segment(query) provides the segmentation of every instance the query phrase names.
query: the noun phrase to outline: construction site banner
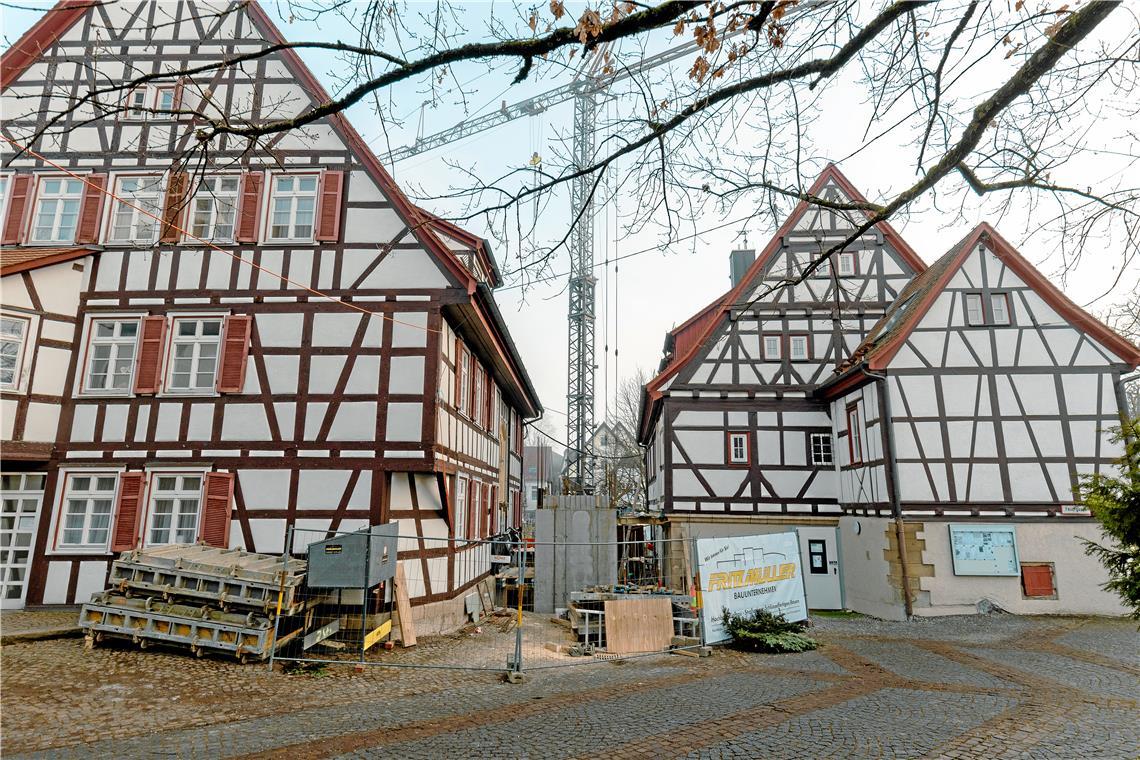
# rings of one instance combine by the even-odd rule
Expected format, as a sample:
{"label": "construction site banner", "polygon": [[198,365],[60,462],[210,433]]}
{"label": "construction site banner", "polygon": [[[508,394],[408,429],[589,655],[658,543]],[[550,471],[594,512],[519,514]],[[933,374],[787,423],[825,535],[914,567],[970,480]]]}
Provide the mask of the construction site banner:
{"label": "construction site banner", "polygon": [[730,638],[721,621],[724,610],[734,613],[763,609],[782,615],[791,622],[807,619],[807,613],[798,538],[794,532],[737,537],[699,538],[696,542],[701,598],[701,611],[706,643],[716,643]]}

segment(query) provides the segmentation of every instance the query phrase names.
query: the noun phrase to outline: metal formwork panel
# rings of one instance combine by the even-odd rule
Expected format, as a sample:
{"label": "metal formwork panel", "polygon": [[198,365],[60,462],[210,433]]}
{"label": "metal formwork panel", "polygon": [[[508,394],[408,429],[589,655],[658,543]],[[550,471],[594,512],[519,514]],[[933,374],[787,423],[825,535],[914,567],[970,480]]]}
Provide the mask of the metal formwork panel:
{"label": "metal formwork panel", "polygon": [[128,596],[133,592],[158,593],[166,599],[185,597],[214,603],[223,608],[244,607],[265,611],[275,611],[280,593],[283,614],[293,614],[299,602],[298,590],[303,582],[306,565],[302,560],[192,545],[188,546],[171,546],[127,552],[112,564],[109,580],[110,587]]}
{"label": "metal formwork panel", "polygon": [[144,646],[150,641],[189,646],[198,655],[210,649],[230,653],[236,656],[263,659],[270,654],[274,633],[271,621],[264,615],[227,613],[181,604],[157,603],[152,599],[134,599],[104,592],[82,607],[79,624],[90,635],[109,635],[128,638]]}

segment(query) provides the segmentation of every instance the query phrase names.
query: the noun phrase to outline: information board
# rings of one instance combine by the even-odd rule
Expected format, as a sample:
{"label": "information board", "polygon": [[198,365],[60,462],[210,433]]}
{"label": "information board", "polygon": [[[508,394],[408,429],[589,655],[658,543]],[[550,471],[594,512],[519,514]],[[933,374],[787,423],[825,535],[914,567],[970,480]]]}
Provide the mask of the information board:
{"label": "information board", "polygon": [[783,615],[789,621],[805,620],[807,616],[798,535],[792,532],[740,537],[700,538],[696,542],[701,594],[701,614],[706,644],[716,643],[730,638],[721,621],[724,609],[737,613],[763,608]]}
{"label": "information board", "polygon": [[1020,576],[1020,569],[1016,541],[1015,527],[1011,525],[981,524],[950,524],[949,528],[954,572],[955,575],[994,576]]}

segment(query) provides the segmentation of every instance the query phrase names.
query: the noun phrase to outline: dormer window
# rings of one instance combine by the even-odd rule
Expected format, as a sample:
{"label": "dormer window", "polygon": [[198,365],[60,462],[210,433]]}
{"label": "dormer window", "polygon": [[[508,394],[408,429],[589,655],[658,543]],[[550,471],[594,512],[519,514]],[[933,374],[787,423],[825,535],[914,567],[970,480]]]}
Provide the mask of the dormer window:
{"label": "dormer window", "polygon": [[848,253],[840,253],[837,257],[837,269],[839,276],[853,276],[857,274],[857,254],[853,252]]}

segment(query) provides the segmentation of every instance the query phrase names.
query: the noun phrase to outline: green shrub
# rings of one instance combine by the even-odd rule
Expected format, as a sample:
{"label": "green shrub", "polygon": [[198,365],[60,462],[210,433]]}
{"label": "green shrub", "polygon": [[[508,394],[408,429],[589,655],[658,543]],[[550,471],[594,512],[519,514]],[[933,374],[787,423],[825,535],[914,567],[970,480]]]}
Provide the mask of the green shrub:
{"label": "green shrub", "polygon": [[767,653],[790,653],[808,651],[817,648],[817,642],[802,633],[807,627],[806,622],[789,622],[782,616],[763,610],[734,614],[725,609],[722,613],[722,624],[731,636],[734,644],[740,648]]}

